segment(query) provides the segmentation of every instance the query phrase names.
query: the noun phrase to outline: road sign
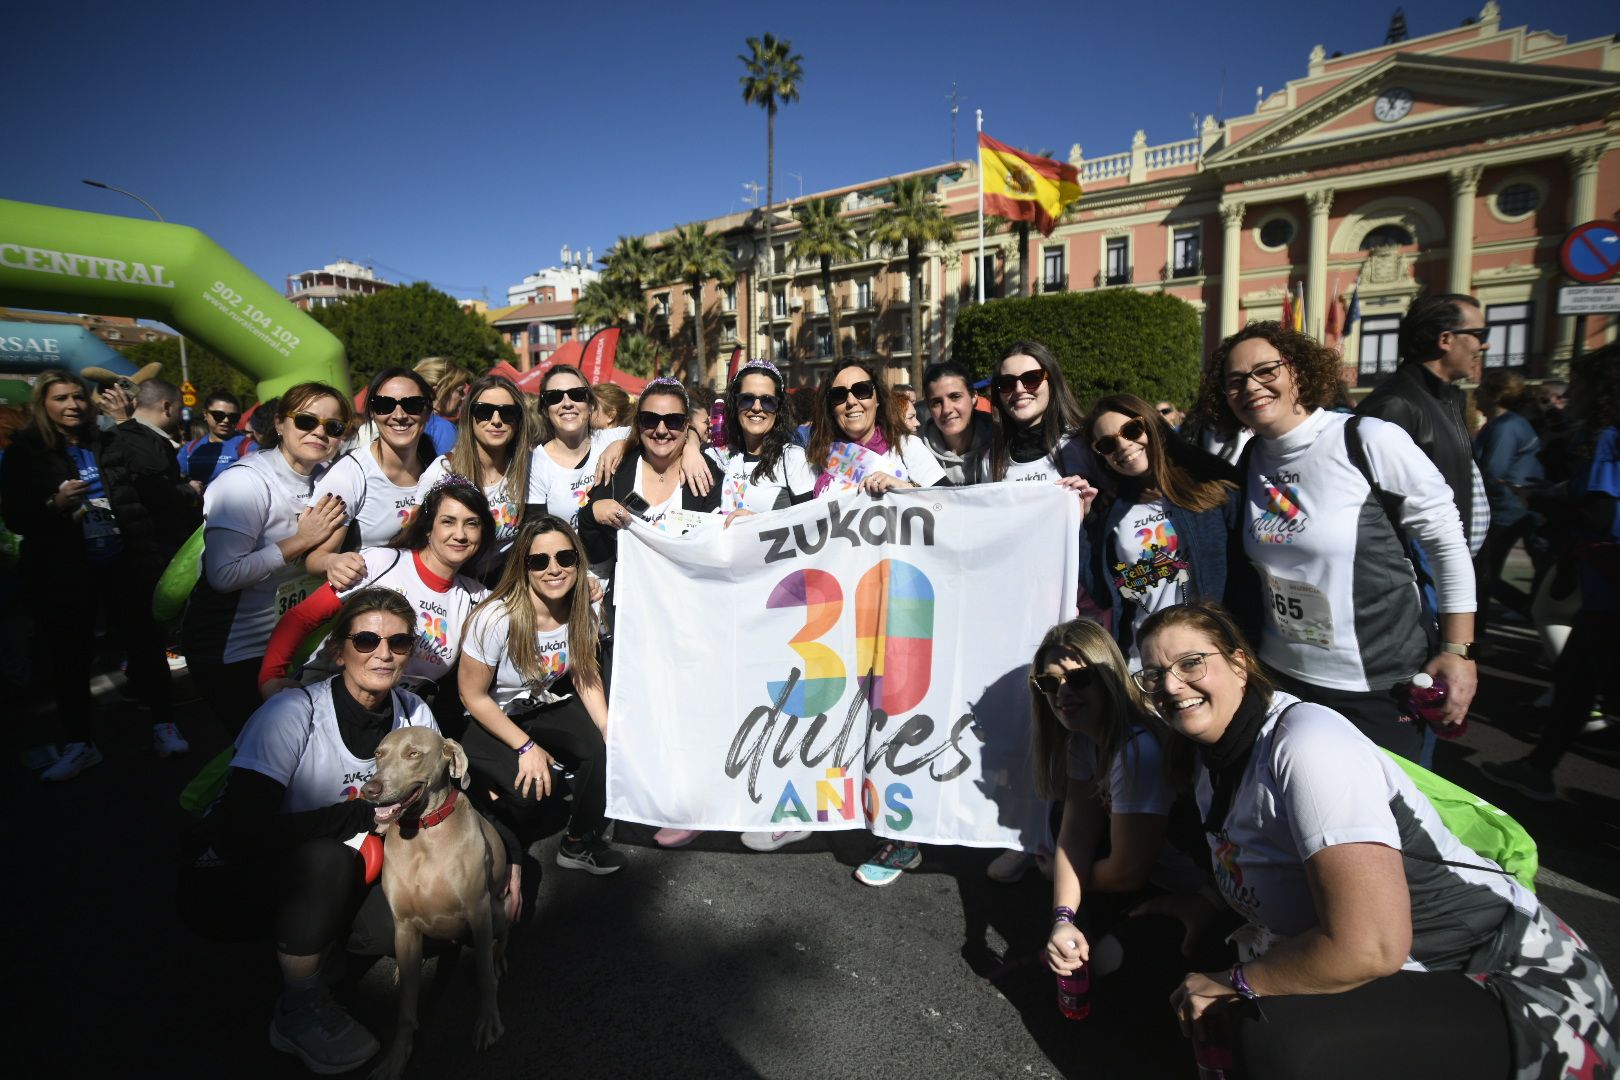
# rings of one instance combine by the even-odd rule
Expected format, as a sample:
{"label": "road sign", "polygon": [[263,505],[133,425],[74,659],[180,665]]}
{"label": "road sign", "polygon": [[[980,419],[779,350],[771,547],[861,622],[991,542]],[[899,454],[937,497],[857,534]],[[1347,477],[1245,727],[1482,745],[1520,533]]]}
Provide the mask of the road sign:
{"label": "road sign", "polygon": [[1566,274],[1575,280],[1589,284],[1603,282],[1620,273],[1620,226],[1611,221],[1594,221],[1578,226],[1567,235],[1560,249],[1561,263]]}
{"label": "road sign", "polygon": [[1563,286],[1558,293],[1557,311],[1559,315],[1607,314],[1620,312],[1620,284],[1607,285]]}
{"label": "road sign", "polygon": [[187,408],[195,407],[198,403],[198,394],[194,385],[188,381],[184,381],[180,389],[181,391],[181,398],[183,406]]}

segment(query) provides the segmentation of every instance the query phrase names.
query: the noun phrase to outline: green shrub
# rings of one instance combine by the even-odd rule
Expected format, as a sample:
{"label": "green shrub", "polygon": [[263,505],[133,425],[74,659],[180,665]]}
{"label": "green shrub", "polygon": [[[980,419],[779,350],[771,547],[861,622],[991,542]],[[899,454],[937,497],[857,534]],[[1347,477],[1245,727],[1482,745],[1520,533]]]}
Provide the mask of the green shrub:
{"label": "green shrub", "polygon": [[979,377],[988,376],[1006,346],[1021,340],[1038,341],[1052,350],[1082,408],[1103,394],[1128,392],[1152,402],[1165,398],[1187,409],[1196,395],[1202,358],[1203,336],[1198,313],[1189,303],[1167,294],[1111,289],[993,300],[964,307],[957,316],[952,339],[952,357]]}

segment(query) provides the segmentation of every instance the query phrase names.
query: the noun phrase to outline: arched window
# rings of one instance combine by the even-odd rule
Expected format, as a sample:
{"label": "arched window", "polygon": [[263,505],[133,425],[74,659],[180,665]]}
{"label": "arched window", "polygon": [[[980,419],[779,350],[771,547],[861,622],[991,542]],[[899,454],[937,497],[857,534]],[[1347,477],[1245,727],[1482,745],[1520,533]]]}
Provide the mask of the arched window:
{"label": "arched window", "polygon": [[1415,238],[1409,229],[1399,225],[1390,224],[1380,226],[1368,232],[1360,244],[1361,250],[1370,252],[1384,247],[1395,246],[1409,246],[1415,244]]}

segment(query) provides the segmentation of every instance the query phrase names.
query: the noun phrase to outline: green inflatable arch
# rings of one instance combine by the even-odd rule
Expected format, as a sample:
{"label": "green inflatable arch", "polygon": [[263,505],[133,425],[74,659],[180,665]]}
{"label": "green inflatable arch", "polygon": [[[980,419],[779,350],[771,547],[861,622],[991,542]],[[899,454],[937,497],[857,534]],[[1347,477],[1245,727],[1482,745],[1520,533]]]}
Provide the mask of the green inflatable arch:
{"label": "green inflatable arch", "polygon": [[302,381],[319,380],[349,393],[348,368],[340,341],[201,232],[185,226],[0,200],[0,297],[7,305],[54,310],[83,310],[161,320],[216,353],[257,381],[257,394],[263,401]]}

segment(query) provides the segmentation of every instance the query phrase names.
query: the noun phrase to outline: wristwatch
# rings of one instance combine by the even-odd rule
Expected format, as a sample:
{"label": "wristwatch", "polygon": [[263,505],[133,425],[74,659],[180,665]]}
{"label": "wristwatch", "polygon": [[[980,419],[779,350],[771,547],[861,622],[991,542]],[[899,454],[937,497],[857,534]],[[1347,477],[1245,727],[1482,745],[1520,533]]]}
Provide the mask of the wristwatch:
{"label": "wristwatch", "polygon": [[1440,648],[1442,652],[1450,653],[1471,661],[1477,661],[1478,657],[1476,643],[1472,642],[1464,643],[1442,642]]}

